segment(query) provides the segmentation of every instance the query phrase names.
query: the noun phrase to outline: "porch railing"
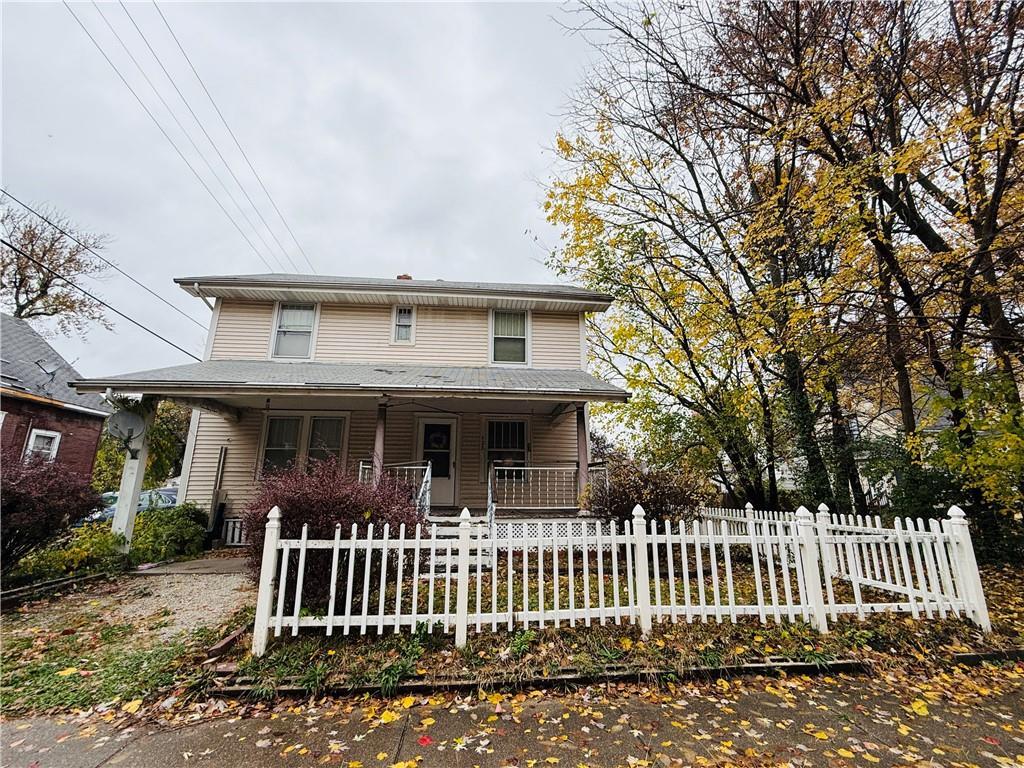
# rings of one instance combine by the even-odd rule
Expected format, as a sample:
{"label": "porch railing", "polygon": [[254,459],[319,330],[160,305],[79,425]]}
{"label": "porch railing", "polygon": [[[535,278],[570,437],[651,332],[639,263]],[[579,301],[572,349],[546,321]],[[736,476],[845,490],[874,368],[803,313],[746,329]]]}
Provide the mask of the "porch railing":
{"label": "porch railing", "polygon": [[578,508],[578,471],[576,465],[522,466],[505,466],[491,465],[489,473],[489,509],[544,510],[571,509]]}
{"label": "porch railing", "polygon": [[[413,498],[416,503],[418,510],[425,514],[429,513],[431,500],[431,482],[432,478],[431,463],[427,462],[404,462],[387,464],[383,466],[384,475],[392,480],[408,485],[413,493]],[[359,482],[370,485],[373,481],[373,460],[363,460],[359,462],[358,475]]]}

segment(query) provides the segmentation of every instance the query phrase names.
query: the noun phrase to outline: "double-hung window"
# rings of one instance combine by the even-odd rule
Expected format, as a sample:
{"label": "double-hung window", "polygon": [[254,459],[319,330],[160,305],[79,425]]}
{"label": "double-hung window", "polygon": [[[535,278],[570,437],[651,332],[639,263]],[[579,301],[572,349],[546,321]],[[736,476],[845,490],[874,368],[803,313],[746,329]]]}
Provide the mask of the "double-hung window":
{"label": "double-hung window", "polygon": [[486,459],[487,467],[492,465],[497,468],[522,467],[526,466],[527,450],[527,429],[525,420],[501,420],[487,421],[487,436]]}
{"label": "double-hung window", "polygon": [[316,308],[314,304],[304,304],[282,303],[278,312],[274,343],[273,357],[308,359],[311,352],[313,329],[315,320]]}
{"label": "double-hung window", "polygon": [[503,311],[495,310],[493,314],[492,329],[493,334],[492,343],[492,362],[497,363],[525,364],[527,360],[527,313],[523,311]]}
{"label": "double-hung window", "polygon": [[280,470],[303,464],[308,467],[312,462],[332,457],[342,462],[346,429],[346,416],[324,415],[270,415],[267,420],[261,468],[265,470]]}
{"label": "double-hung window", "polygon": [[61,437],[61,433],[53,431],[36,429],[32,429],[30,433],[25,452],[25,457],[41,457],[51,461],[56,457]]}
{"label": "double-hung window", "polygon": [[394,308],[393,323],[393,333],[392,342],[396,344],[414,344],[414,309],[410,306],[397,306]]}

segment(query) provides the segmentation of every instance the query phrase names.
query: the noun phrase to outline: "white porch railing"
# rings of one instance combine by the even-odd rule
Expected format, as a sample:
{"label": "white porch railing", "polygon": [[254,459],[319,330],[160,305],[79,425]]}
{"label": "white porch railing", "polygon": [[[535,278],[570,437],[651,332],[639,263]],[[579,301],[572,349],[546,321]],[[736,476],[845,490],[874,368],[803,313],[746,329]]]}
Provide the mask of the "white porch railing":
{"label": "white porch railing", "polygon": [[489,505],[495,509],[540,510],[578,509],[578,471],[575,465],[525,466],[520,467],[491,465],[489,472]]}
{"label": "white porch railing", "polygon": [[226,547],[239,547],[243,546],[247,543],[247,539],[243,524],[242,518],[225,518],[223,522],[223,542]]}
{"label": "white porch railing", "polygon": [[[429,631],[454,631],[456,646],[464,646],[470,631],[600,623],[637,623],[646,635],[654,622],[737,621],[744,617],[776,623],[804,620],[823,633],[840,614],[901,613],[920,618],[963,616],[989,632],[989,618],[966,519],[956,506],[943,521],[904,521],[889,529],[837,520],[825,510],[815,516],[801,507],[790,521],[749,518],[742,520],[648,521],[639,505],[625,523],[577,520],[581,528],[545,528],[543,523],[493,530],[463,510],[456,538],[439,536],[437,525],[410,530],[353,526],[344,538],[338,525],[332,539],[310,539],[305,525],[300,539],[280,539],[280,510],[272,509],[267,523],[253,637],[253,654],[263,655],[271,633],[297,635],[303,628],[321,628],[329,634],[397,633],[424,623]],[[329,594],[304,595],[303,580],[310,562],[329,573]]]}
{"label": "white porch railing", "polygon": [[[432,475],[431,462],[426,462],[407,462],[387,464],[383,466],[384,475],[393,480],[406,484],[412,489],[413,497],[418,509],[424,516],[430,512]],[[373,483],[373,460],[364,460],[359,462],[358,473],[358,478],[361,483],[368,484]]]}

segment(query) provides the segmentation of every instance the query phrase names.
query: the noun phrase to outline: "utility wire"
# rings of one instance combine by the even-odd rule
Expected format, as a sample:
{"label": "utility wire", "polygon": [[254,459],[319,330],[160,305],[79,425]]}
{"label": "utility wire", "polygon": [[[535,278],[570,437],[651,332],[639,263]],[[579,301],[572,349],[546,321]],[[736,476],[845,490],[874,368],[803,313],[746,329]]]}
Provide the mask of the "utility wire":
{"label": "utility wire", "polygon": [[260,252],[213,192],[208,185],[144,102],[77,15],[71,8],[67,0],[63,0],[63,4],[79,25],[93,44],[112,68],[126,87],[182,160],[189,168],[206,191],[250,247],[256,256],[273,272],[274,268]]}
{"label": "utility wire", "polygon": [[207,130],[199,116],[185,97],[174,78],[164,65],[164,61],[145,35],[126,5],[121,1],[121,8],[145,45],[149,49],[160,68],[185,107],[196,122],[206,139],[210,144],[231,177],[241,190],[246,199],[252,207],[260,221],[269,233],[271,237],[294,270],[298,272],[299,268],[286,248],[265,218],[246,188],[224,156],[216,142]]}
{"label": "utility wire", "polygon": [[269,255],[273,250],[260,231],[253,222],[212,164],[193,138],[191,133],[184,126],[160,91],[152,81],[145,70],[97,3],[92,0],[93,6],[109,30],[172,119],[221,188],[263,245]]}
{"label": "utility wire", "polygon": [[229,173],[284,256],[295,272],[299,272],[297,265],[263,215],[225,157],[182,91],[139,25],[128,9],[124,2],[119,2],[122,9],[136,30],[156,62],[195,121],[197,125]]}
{"label": "utility wire", "polygon": [[153,4],[168,30],[221,120],[247,164],[281,221],[291,238],[314,274],[317,272],[309,257],[298,240],[265,184],[226,119],[182,45],[156,1],[152,0]]}
{"label": "utility wire", "polygon": [[70,279],[39,261],[5,239],[0,238],[0,243],[32,262],[39,267],[47,271],[96,302],[143,330],[197,361],[202,362],[201,358],[125,314],[85,289],[79,286]]}
{"label": "utility wire", "polygon": [[84,249],[88,251],[117,272],[178,313],[205,331],[206,326],[129,274],[95,250],[30,206],[16,197],[5,189],[0,188],[0,193],[11,199],[23,208],[37,217],[64,236],[70,239]]}

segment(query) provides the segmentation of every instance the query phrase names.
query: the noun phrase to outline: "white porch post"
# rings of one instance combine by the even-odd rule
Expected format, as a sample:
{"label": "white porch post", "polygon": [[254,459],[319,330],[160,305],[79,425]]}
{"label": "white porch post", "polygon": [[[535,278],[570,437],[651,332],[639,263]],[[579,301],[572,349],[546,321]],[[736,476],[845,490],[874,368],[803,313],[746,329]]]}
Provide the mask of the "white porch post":
{"label": "white porch post", "polygon": [[577,403],[576,409],[577,450],[578,472],[577,480],[578,486],[577,490],[579,499],[582,501],[589,482],[589,436],[587,428],[586,412],[584,403]]}
{"label": "white porch post", "polygon": [[377,485],[383,474],[384,462],[385,433],[387,413],[386,400],[381,400],[378,404],[375,436],[372,460],[373,484]]}
{"label": "white porch post", "polygon": [[139,496],[142,490],[149,449],[149,434],[156,412],[156,399],[145,396],[142,401],[142,413],[145,423],[143,435],[134,437],[125,452],[125,459],[112,526],[113,532],[122,534],[125,541],[121,548],[125,553],[130,550],[134,527]]}

